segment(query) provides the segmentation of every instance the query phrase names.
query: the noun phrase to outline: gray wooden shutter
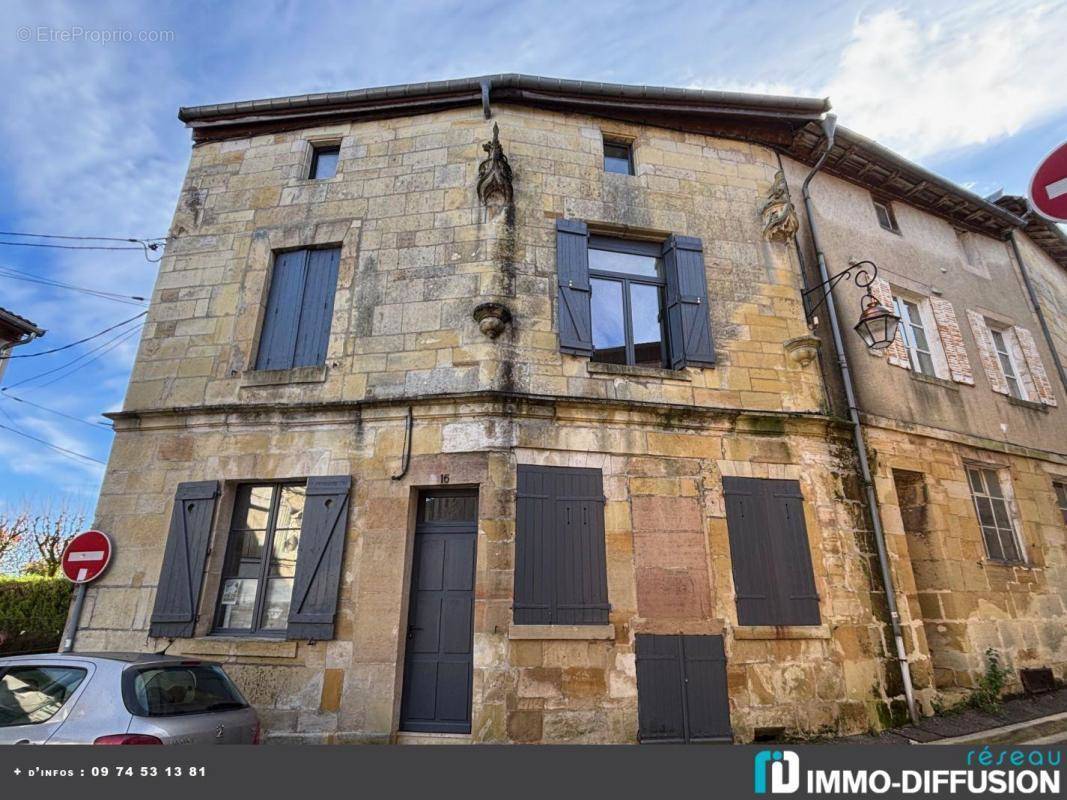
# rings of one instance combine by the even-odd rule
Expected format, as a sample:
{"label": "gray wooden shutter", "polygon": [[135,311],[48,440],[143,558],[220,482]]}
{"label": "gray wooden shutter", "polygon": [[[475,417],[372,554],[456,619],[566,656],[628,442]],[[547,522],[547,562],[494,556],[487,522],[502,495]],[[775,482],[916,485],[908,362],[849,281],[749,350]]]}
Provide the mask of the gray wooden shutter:
{"label": "gray wooden shutter", "polygon": [[272,271],[266,311],[262,326],[256,364],[256,370],[289,369],[293,367],[307,267],[308,250],[283,252],[276,255]]}
{"label": "gray wooden shutter", "polygon": [[685,679],[687,742],[732,741],[732,730],[730,722],[725,651],[723,637],[716,635],[682,635],[683,662]]}
{"label": "gray wooden shutter", "polygon": [[724,477],[723,482],[739,626],[775,625],[819,625],[821,620],[803,509],[803,498],[797,481]]}
{"label": "gray wooden shutter", "polygon": [[664,243],[663,254],[666,284],[666,305],[671,367],[677,369],[686,366],[713,366],[716,362],[711,330],[706,276],[701,239],[690,237],[673,235]]}
{"label": "gray wooden shutter", "polygon": [[178,485],[151,618],[149,631],[152,636],[172,638],[186,638],[194,636],[198,605],[219,485],[217,481],[184,482]]}
{"label": "gray wooden shutter", "polygon": [[588,263],[588,230],[586,224],[580,220],[558,219],[557,224],[557,251],[558,307],[560,346],[562,351],[582,355],[592,355],[591,293]]}
{"label": "gray wooden shutter", "polygon": [[738,624],[743,626],[776,625],[777,597],[775,592],[772,556],[767,535],[767,524],[761,483],[758,479],[723,476],[723,483]]}
{"label": "gray wooden shutter", "polygon": [[329,640],[333,638],[344,544],[346,538],[351,476],[345,475],[330,477],[312,477],[308,479],[305,504],[287,630],[287,639]]}
{"label": "gray wooden shutter", "polygon": [[610,609],[607,596],[606,565],[603,512],[604,497],[600,470],[519,465],[516,530],[516,558],[513,607],[515,624],[607,624]]}
{"label": "gray wooden shutter", "polygon": [[306,275],[296,339],[293,367],[321,365],[325,363],[330,333],[339,266],[340,248],[311,250],[307,257]]}
{"label": "gray wooden shutter", "polygon": [[636,669],[638,693],[639,742],[671,743],[732,740],[732,729],[730,724],[725,652],[722,636],[696,635],[662,635],[636,634]]}

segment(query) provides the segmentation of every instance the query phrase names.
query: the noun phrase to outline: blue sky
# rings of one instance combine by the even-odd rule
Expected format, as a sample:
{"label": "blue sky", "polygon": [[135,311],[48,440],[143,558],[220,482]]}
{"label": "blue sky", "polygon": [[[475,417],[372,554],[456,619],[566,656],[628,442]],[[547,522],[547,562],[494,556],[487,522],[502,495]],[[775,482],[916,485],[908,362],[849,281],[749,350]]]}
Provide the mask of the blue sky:
{"label": "blue sky", "polygon": [[[583,2],[391,2],[76,3],[7,1],[0,31],[0,63],[6,112],[0,115],[0,230],[75,235],[154,237],[166,234],[189,155],[190,136],[175,117],[178,106],[514,71],[581,79],[830,97],[842,123],[983,194],[1001,187],[1020,194],[1037,160],[1067,134],[1067,66],[1060,57],[1067,28],[1067,2],[645,2],[638,4]],[[0,396],[0,424],[104,462],[112,439],[98,414],[120,408],[137,342],[136,334],[78,370],[13,386],[86,352],[88,346],[55,355],[13,360],[3,381],[12,393],[68,417]],[[91,507],[104,469],[0,429],[0,503],[57,495],[82,497]],[[0,246],[0,266],[106,291],[149,296],[156,269],[137,251],[93,252]],[[34,352],[82,338],[137,313],[133,306],[0,277],[0,303],[49,329],[46,338],[18,352]],[[161,32],[165,41],[138,42],[141,32]]]}

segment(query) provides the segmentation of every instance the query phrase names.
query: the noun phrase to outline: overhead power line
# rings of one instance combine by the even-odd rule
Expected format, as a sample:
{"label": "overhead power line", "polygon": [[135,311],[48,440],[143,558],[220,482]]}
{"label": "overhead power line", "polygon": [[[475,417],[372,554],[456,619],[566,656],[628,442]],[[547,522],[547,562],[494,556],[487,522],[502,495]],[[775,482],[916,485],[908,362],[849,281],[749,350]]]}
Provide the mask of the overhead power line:
{"label": "overhead power line", "polygon": [[0,360],[5,359],[14,359],[29,358],[47,355],[66,350],[92,340],[129,323],[146,315],[148,311],[145,311],[85,338],[59,347],[33,353],[23,354],[7,355],[0,357]]}
{"label": "overhead power line", "polygon": [[165,241],[168,237],[114,237],[71,235],[46,234],[0,231],[0,236],[11,236],[29,238],[55,239],[85,241],[105,241],[128,242],[154,242]]}
{"label": "overhead power line", "polygon": [[[121,332],[115,336],[63,364],[11,384],[6,387],[0,388],[0,392],[7,392],[15,387],[36,381],[41,378],[58,373],[63,373],[52,379],[32,388],[36,390],[52,384],[94,362],[111,350],[122,344],[143,329],[143,324]],[[85,360],[94,353],[99,354]],[[69,366],[74,368],[68,370]]]}
{"label": "overhead power line", "polygon": [[95,428],[111,429],[110,423],[105,423],[97,421],[92,421],[45,406],[15,395],[4,392],[0,397],[19,402],[46,412]]}
{"label": "overhead power line", "polygon": [[106,466],[106,462],[84,454],[55,445],[48,441],[24,432],[18,429],[6,425],[0,424],[0,429],[6,430],[28,439],[44,445],[60,453]]}
{"label": "overhead power line", "polygon": [[36,284],[69,290],[100,298],[131,305],[145,306],[146,298],[139,296],[124,295],[118,293],[84,287],[30,274],[8,267],[0,267],[0,276]]}

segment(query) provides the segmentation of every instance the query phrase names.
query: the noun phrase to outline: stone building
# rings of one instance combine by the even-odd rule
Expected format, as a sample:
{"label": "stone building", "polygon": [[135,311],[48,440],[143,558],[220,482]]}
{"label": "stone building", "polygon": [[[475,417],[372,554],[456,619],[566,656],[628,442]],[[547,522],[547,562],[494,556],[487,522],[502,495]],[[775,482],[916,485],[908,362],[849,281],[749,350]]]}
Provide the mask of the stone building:
{"label": "stone building", "polygon": [[[117,542],[109,572],[90,588],[76,650],[152,649],[220,659],[262,715],[268,740],[327,742],[593,742],[750,740],[780,733],[861,732],[906,713],[867,508],[830,353],[810,332],[803,296],[811,255],[788,190],[817,158],[826,101],[501,76],[182,109],[195,143],[111,454],[95,522]],[[939,689],[972,681],[991,628],[1020,665],[1051,665],[1062,678],[1067,658],[1051,636],[1063,627],[1063,542],[1049,483],[1060,461],[1053,380],[1029,365],[1034,401],[990,396],[973,339],[964,341],[976,386],[919,377],[861,352],[848,354],[889,397],[868,419],[893,567],[901,588],[908,668],[920,708],[930,713]],[[903,236],[879,229],[863,176],[848,178],[838,167],[815,179],[817,207],[835,265],[854,255],[879,258],[890,285],[917,292],[928,287],[904,268],[926,251],[939,288],[977,292],[945,213],[894,202]],[[1042,565],[980,568],[996,588],[967,585],[981,540],[961,461],[990,451],[1018,472],[1013,492]],[[951,212],[987,256],[994,291],[1016,285],[1001,235],[1023,220],[951,186]],[[1013,326],[1024,359],[1049,360],[1025,304],[958,297],[961,331],[971,308]],[[925,533],[910,539],[895,514],[894,468],[930,475]],[[872,150],[870,175],[908,162]],[[988,429],[1001,405],[1018,442]],[[942,588],[938,568],[961,576]],[[939,424],[936,449],[922,437]],[[909,424],[910,405],[930,405]]]}

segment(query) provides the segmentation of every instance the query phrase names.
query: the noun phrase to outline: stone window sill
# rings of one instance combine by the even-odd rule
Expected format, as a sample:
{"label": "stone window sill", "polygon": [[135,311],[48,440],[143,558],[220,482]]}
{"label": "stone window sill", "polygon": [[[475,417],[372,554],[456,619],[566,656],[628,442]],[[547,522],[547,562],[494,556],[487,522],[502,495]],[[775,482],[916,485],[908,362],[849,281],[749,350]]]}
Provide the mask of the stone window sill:
{"label": "stone window sill", "polygon": [[194,639],[178,640],[167,650],[169,655],[236,656],[278,658],[295,658],[297,654],[297,641],[268,638],[246,637],[208,636]]}
{"label": "stone window sill", "polygon": [[691,382],[691,376],[687,370],[675,370],[659,368],[623,365],[590,361],[586,367],[589,374],[613,375],[626,377],[655,378],[680,381]]}
{"label": "stone window sill", "polygon": [[811,639],[832,639],[831,631],[829,625],[811,626],[738,626],[733,628],[733,638],[741,640]]}
{"label": "stone window sill", "polygon": [[615,636],[614,625],[610,624],[596,625],[522,625],[510,624],[509,629],[509,639],[514,640],[614,640]]}
{"label": "stone window sill", "polygon": [[327,365],[322,365],[280,370],[247,370],[241,376],[241,388],[248,388],[291,384],[314,383],[321,383],[326,381],[328,370]]}
{"label": "stone window sill", "polygon": [[909,370],[910,377],[917,382],[925,383],[938,386],[949,390],[958,392],[959,388],[957,384],[950,380],[917,372],[913,370]]}
{"label": "stone window sill", "polygon": [[1048,413],[1048,407],[1041,403],[1027,400],[1024,400],[1007,395],[1006,398],[1010,404],[1044,413]]}

